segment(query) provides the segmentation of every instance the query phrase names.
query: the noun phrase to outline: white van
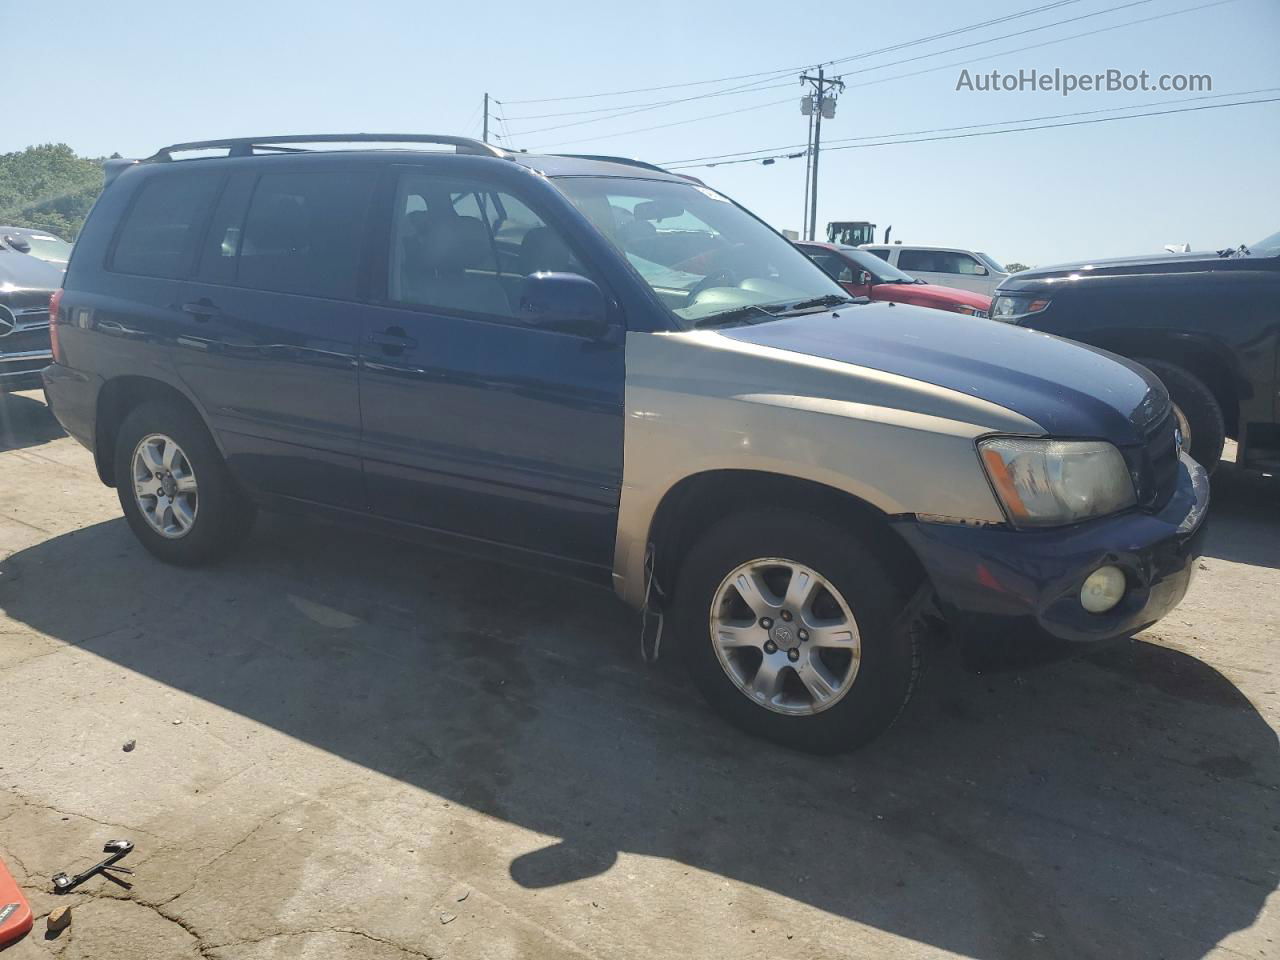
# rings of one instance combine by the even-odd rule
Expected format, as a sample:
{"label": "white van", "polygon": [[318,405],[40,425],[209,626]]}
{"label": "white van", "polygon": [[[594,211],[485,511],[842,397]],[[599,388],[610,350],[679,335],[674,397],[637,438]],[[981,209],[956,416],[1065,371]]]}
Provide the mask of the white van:
{"label": "white van", "polygon": [[862,248],[911,275],[928,283],[968,290],[993,297],[997,287],[1009,274],[1002,265],[987,254],[958,248],[894,244],[886,245],[863,244]]}

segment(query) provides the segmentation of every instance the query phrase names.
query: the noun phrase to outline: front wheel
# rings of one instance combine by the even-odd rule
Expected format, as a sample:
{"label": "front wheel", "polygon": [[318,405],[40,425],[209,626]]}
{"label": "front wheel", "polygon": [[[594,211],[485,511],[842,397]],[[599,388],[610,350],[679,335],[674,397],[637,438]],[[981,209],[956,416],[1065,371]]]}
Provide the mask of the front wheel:
{"label": "front wheel", "polygon": [[824,754],[851,750],[879,735],[893,723],[910,696],[920,669],[919,641],[902,616],[907,605],[905,591],[868,547],[849,531],[802,512],[754,511],[733,515],[710,529],[694,546],[680,569],[673,606],[674,628],[691,676],[707,700],[733,723],[748,732],[797,749]]}
{"label": "front wheel", "polygon": [[1225,444],[1226,435],[1224,417],[1220,406],[1212,391],[1199,379],[1181,367],[1162,361],[1139,359],[1163,382],[1170,395],[1182,440],[1182,449],[1212,474],[1219,464]]}
{"label": "front wheel", "polygon": [[118,497],[128,523],[140,542],[159,559],[178,565],[192,566],[210,562],[224,556],[248,534],[254,518],[254,508],[238,490],[217,448],[202,421],[192,411],[159,402],[146,402],[130,412],[118,430],[114,462],[114,470]]}

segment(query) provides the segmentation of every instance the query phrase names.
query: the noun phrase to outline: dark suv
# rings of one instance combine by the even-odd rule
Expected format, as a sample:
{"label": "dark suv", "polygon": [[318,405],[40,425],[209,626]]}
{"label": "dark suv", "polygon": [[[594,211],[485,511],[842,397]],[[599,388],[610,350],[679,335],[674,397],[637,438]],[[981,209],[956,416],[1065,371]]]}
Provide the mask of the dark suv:
{"label": "dark suv", "polygon": [[1193,457],[1212,471],[1219,463],[1226,436],[1238,440],[1237,464],[1280,472],[1280,233],[1254,244],[1220,251],[1103,260],[1038,268],[1014,274],[1001,284],[992,305],[992,318],[1041,330],[1106,349],[1144,364],[1161,378],[1173,398],[1183,439]]}
{"label": "dark suv", "polygon": [[[307,141],[401,140],[411,149],[302,150],[297,137],[187,144],[117,166],[83,228],[54,309],[54,362],[44,374],[53,413],[90,450],[138,539],[160,559],[187,565],[218,558],[245,536],[258,506],[294,509],[500,556],[608,585],[631,606],[650,611],[708,699],[741,727],[808,750],[846,749],[879,733],[898,715],[920,671],[920,618],[942,619],[969,641],[1076,647],[1133,633],[1160,618],[1182,599],[1202,540],[1209,487],[1203,470],[1178,450],[1168,395],[1149,371],[1082,346],[969,316],[854,299],[781,235],[713,189],[644,164],[510,153],[460,138],[331,135]],[[226,156],[175,159],[176,153],[217,148]]]}

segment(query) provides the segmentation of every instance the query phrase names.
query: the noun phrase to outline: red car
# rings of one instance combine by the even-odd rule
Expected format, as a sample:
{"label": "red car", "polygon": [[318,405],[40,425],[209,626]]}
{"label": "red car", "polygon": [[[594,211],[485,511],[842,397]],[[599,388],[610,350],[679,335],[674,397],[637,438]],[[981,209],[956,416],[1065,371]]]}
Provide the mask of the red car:
{"label": "red car", "polygon": [[926,283],[912,277],[865,250],[837,244],[810,242],[800,242],[795,245],[840,283],[851,295],[868,297],[872,300],[904,303],[982,317],[989,317],[991,298],[971,291]]}

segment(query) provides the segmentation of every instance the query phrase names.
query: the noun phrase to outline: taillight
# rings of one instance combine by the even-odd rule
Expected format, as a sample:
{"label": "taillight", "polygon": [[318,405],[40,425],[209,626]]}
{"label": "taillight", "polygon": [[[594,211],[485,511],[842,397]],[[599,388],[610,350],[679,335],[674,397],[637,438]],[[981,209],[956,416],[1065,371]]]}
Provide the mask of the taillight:
{"label": "taillight", "polygon": [[60,288],[51,295],[49,306],[49,328],[53,361],[60,364],[64,361],[60,349],[58,333],[58,319],[60,304],[62,298],[63,290]]}

